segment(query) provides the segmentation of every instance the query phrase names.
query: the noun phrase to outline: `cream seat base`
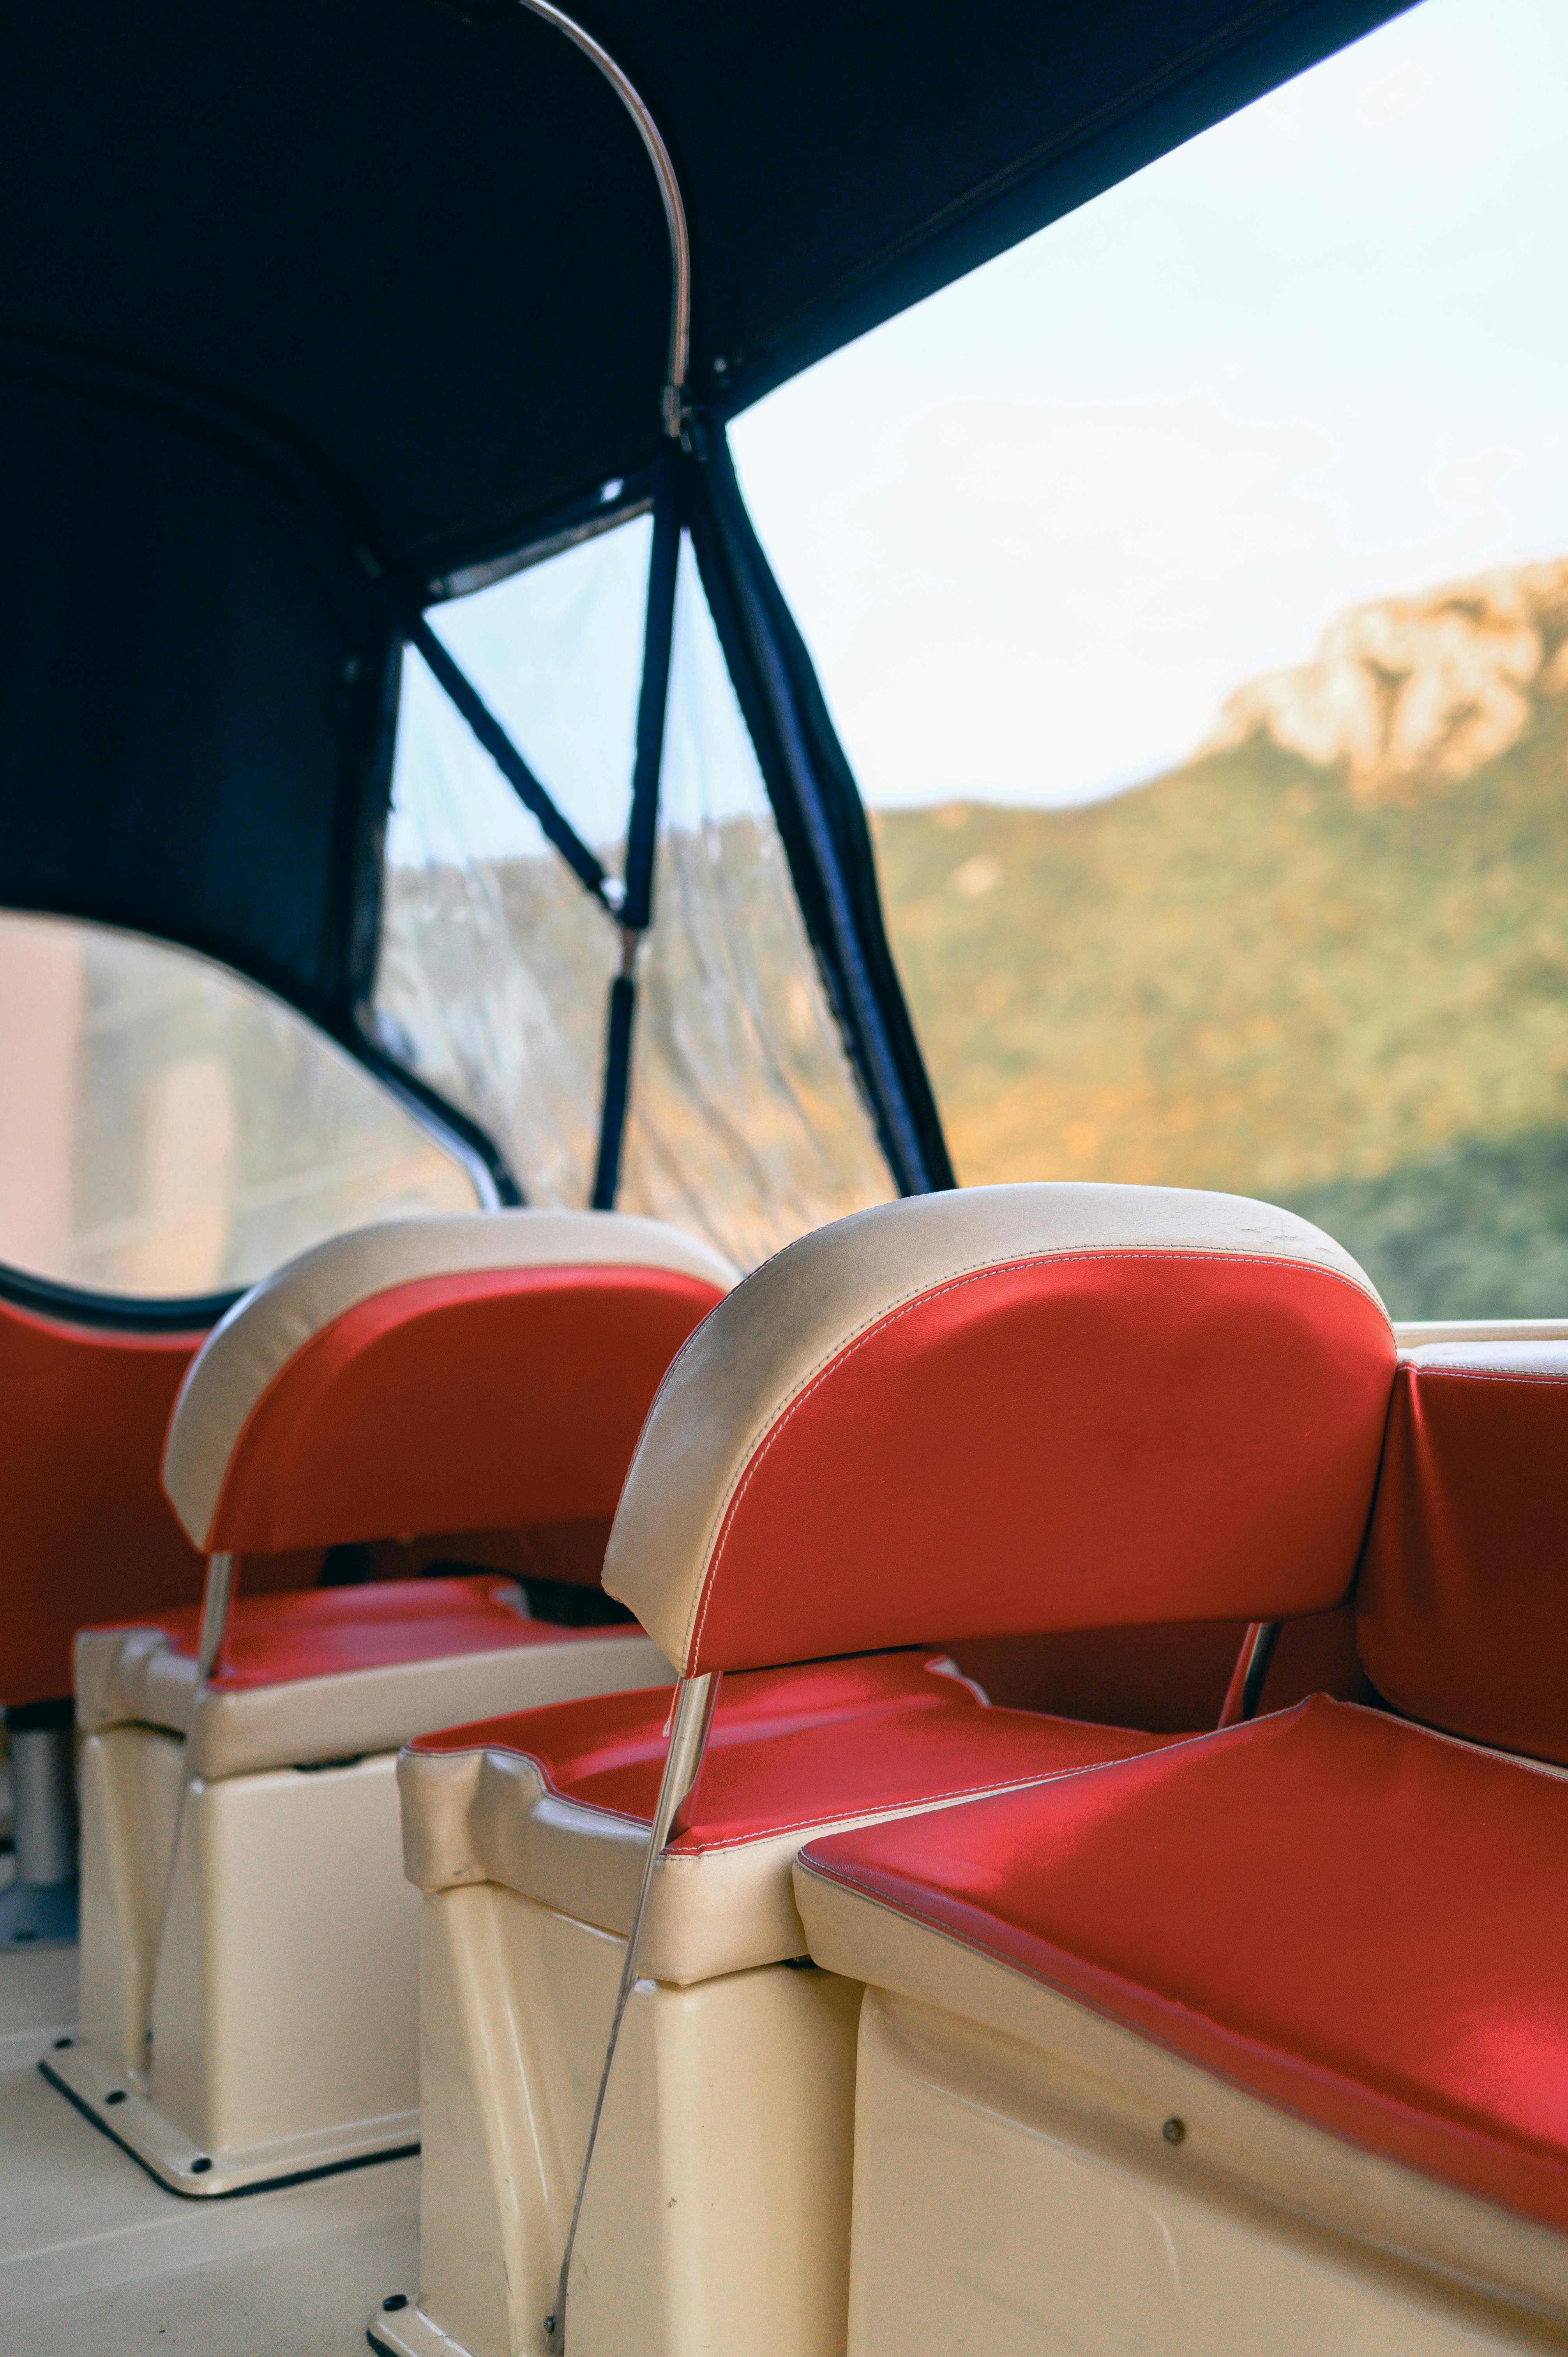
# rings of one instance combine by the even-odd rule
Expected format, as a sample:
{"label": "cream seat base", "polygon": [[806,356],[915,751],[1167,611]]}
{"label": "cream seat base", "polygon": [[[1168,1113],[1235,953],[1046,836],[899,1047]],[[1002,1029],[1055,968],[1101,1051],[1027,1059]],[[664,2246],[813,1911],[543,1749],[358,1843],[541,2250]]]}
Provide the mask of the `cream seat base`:
{"label": "cream seat base", "polygon": [[[843,2357],[845,2314],[857,1986],[816,1970],[773,1964],[682,1987],[639,1979],[628,2007],[577,2240],[568,2300],[570,2346],[613,2357]],[[623,1951],[622,1939],[491,1883],[427,1895],[423,1936],[424,2045],[421,2288],[416,2304],[370,2318],[371,2341],[397,2357],[541,2357]]]}
{"label": "cream seat base", "polygon": [[420,2117],[418,2109],[255,2146],[201,2151],[183,2127],[151,2102],[134,2074],[115,2069],[91,2043],[75,2042],[70,2050],[52,2052],[40,2065],[44,2077],[172,2192],[196,2199],[267,2190],[367,2162],[405,2157],[419,2150]]}
{"label": "cream seat base", "polygon": [[[76,2101],[176,2191],[213,2196],[408,2149],[419,2140],[418,1894],[403,1878],[393,1743],[467,1705],[516,1704],[669,1684],[671,1669],[639,1630],[585,1636],[196,1698],[194,1670],[155,1630],[91,1632],[77,1641],[90,1731],[81,1750],[82,1996],[78,2044],[62,2054],[59,2079]],[[107,1723],[140,1704],[166,1725]],[[176,1820],[180,1847],[168,1881]]]}
{"label": "cream seat base", "polygon": [[[209,2197],[407,2149],[418,2142],[418,1896],[402,1878],[394,1756],[390,1751],[344,1766],[192,1781],[178,1813],[185,1747],[156,1729],[119,1727],[88,1738],[82,1748],[83,1833],[81,2018],[76,2042],[49,2057],[49,2072],[78,2104],[176,2191]],[[177,1813],[179,1842],[164,1904]]]}
{"label": "cream seat base", "polygon": [[1079,2357],[1123,2357],[1157,2347],[1167,2357],[1295,2357],[1310,2348],[1383,2357],[1451,2357],[1562,2349],[1568,2315],[1568,2244],[1561,2237],[1294,2120],[1018,1974],[797,1867],[797,1895],[817,1959],[832,1970],[867,1977],[858,2054],[849,2357],[908,2357],[912,2349],[983,2348],[990,2357],[1071,2350]]}

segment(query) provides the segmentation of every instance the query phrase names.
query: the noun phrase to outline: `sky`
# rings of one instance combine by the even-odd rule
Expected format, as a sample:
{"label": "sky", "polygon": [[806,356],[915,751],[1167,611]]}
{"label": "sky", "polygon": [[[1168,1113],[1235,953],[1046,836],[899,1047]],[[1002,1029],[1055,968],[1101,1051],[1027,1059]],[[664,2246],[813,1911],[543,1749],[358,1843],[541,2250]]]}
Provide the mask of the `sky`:
{"label": "sky", "polygon": [[1326,623],[1346,606],[1521,560],[1568,554],[1568,10],[1560,0],[1423,0],[1423,5],[786,385],[731,426],[737,468],[757,527],[813,652],[866,800],[886,806],[953,797],[1055,804],[1116,790],[1183,759],[1205,737],[1227,695],[1249,678],[1309,659]]}
{"label": "sky", "polygon": [[[1044,805],[1089,799],[1145,780],[1196,749],[1239,684],[1310,658],[1324,629],[1346,606],[1568,550],[1568,8],[1563,0],[1423,0],[1422,5],[785,385],[732,425],[731,442],[753,517],[807,639],[867,802],[888,807],[963,797]],[[432,619],[589,841],[605,844],[625,826],[647,526],[631,528],[441,609]],[[538,848],[536,830],[411,656],[390,849],[393,858]]]}

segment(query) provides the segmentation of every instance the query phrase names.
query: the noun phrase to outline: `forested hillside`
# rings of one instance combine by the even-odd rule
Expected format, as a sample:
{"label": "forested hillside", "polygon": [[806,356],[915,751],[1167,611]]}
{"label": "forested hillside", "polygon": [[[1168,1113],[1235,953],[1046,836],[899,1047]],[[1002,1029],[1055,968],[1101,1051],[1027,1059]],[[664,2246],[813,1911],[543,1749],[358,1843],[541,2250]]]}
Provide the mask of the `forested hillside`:
{"label": "forested hillside", "polygon": [[1297,1205],[1343,1237],[1404,1315],[1568,1314],[1568,920],[1563,839],[1568,809],[1568,564],[1510,572],[1347,615],[1329,631],[1315,663],[1243,690],[1228,706],[1209,747],[1178,770],[1101,803],[1058,813],[965,802],[879,816],[876,832],[889,921],[963,1179],[1096,1176],[1221,1187]]}

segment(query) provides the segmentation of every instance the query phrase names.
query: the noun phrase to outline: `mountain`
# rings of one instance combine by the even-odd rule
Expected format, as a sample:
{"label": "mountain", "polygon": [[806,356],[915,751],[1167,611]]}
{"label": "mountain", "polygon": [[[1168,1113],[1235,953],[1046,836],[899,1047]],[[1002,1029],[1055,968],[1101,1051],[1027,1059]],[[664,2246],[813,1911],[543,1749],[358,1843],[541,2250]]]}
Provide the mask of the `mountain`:
{"label": "mountain", "polygon": [[1264,677],[1230,697],[1206,750],[1244,746],[1259,737],[1339,776],[1356,801],[1408,800],[1437,782],[1462,784],[1522,741],[1541,706],[1568,694],[1568,559],[1551,564],[1494,572],[1418,597],[1380,601],[1353,609],[1330,627],[1312,664]]}
{"label": "mountain", "polygon": [[1262,1195],[1306,1211],[1358,1252],[1402,1315],[1568,1315],[1568,924],[1563,840],[1568,808],[1568,559],[1361,607],[1332,624],[1311,664],[1254,683],[1230,699],[1208,742],[1181,768],[1103,803],[1058,812],[967,802],[877,816],[876,836],[889,924],[964,1180],[1061,1176],[1203,1185]]}

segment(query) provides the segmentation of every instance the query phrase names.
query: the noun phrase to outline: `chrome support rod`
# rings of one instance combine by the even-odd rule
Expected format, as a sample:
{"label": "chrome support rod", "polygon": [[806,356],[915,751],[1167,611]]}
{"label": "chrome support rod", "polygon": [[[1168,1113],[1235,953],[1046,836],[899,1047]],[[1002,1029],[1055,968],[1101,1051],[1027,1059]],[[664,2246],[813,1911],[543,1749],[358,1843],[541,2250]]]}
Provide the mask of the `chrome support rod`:
{"label": "chrome support rod", "polygon": [[650,111],[617,61],[589,33],[550,0],[520,0],[520,5],[558,29],[584,53],[610,84],[635,125],[657,176],[665,214],[671,254],[671,297],[667,375],[660,404],[664,431],[673,439],[682,439],[686,414],[686,388],[690,357],[691,251],[684,207],[671,160]]}
{"label": "chrome support rod", "polygon": [[[217,1553],[209,1556],[199,1638],[192,1721],[220,1656],[227,1629],[234,1589],[235,1558],[231,1553]],[[152,2045],[152,2018],[158,1966],[167,1930],[179,1844],[187,1802],[192,1778],[186,1769],[179,1786],[159,1914],[157,1939],[149,1960],[143,2025],[143,2050]]]}
{"label": "chrome support rod", "polygon": [[1275,1621],[1251,1622],[1246,1631],[1217,1725],[1221,1729],[1251,1720],[1256,1714],[1282,1623]]}
{"label": "chrome support rod", "polygon": [[208,1683],[220,1654],[226,1631],[233,1595],[235,1559],[232,1554],[225,1553],[209,1556],[204,1589],[202,1617],[199,1632],[196,1679],[198,1698]]}
{"label": "chrome support rod", "polygon": [[639,1939],[658,1860],[668,1843],[685,1829],[711,1727],[722,1673],[710,1673],[680,1681],[672,1711],[670,1741],[632,1920],[563,2256],[553,2313],[544,2319],[545,2346],[550,2357],[564,2357],[568,2282],[577,2230],[624,2011],[635,1982]]}

